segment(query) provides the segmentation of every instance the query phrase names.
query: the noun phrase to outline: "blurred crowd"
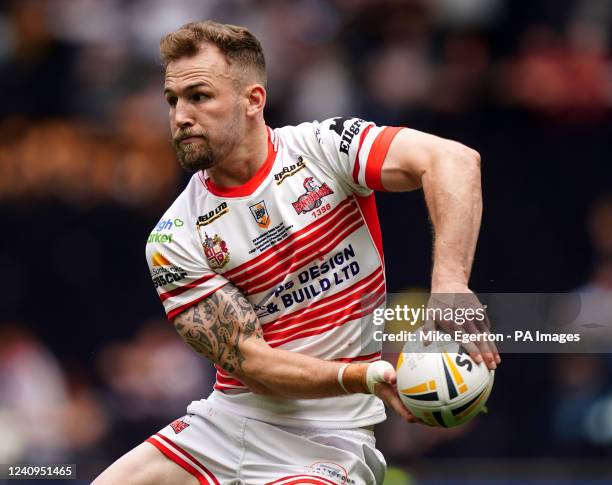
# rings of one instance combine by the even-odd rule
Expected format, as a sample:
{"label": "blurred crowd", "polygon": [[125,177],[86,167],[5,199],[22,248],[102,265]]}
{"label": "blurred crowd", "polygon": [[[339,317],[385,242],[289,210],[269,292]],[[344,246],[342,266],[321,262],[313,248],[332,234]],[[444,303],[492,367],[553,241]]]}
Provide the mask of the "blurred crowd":
{"label": "blurred crowd", "polygon": [[[607,0],[535,0],[526,5],[508,0],[13,0],[0,3],[0,215],[3,234],[0,250],[4,269],[0,287],[0,462],[84,460],[104,464],[183,412],[186,403],[209,393],[213,370],[180,342],[162,316],[144,261],[144,243],[150,229],[186,181],[172,153],[162,90],[163,74],[157,50],[160,36],[191,20],[210,18],[249,27],[263,42],[269,73],[266,119],[271,127],[340,115],[354,115],[383,124],[409,126],[459,140],[480,150],[484,163],[485,219],[472,281],[476,291],[610,291],[612,287],[612,215],[609,134],[612,127],[612,3]],[[390,420],[378,441],[393,463],[428,456],[609,455],[612,433],[612,373],[607,356],[510,356],[506,356],[490,406],[495,411],[471,426],[451,431],[405,429]],[[378,197],[387,260],[409,262],[388,267],[389,291],[428,284],[430,239],[423,202],[417,193]],[[525,417],[518,408],[513,383],[528,371],[532,377],[524,392],[543,396]],[[464,448],[465,438],[481,444],[473,451]]]}
{"label": "blurred crowd", "polygon": [[0,86],[4,97],[0,110],[0,194],[1,198],[46,194],[81,204],[104,198],[145,207],[157,199],[166,200],[179,177],[168,147],[165,111],[160,93],[160,65],[157,45],[160,35],[191,19],[212,18],[247,25],[261,38],[266,53],[270,80],[267,117],[271,125],[355,113],[386,123],[407,124],[418,115],[461,114],[493,106],[528,110],[558,122],[598,121],[608,113],[612,104],[609,45],[612,4],[606,0],[540,1],[524,10],[502,0],[350,0],[242,1],[84,0],[23,0],[4,3],[0,10]]}
{"label": "blurred crowd", "polygon": [[92,476],[121,453],[138,444],[147,436],[168,423],[170,417],[183,416],[185,405],[211,388],[214,378],[202,359],[192,352],[176,337],[172,328],[164,321],[151,321],[143,324],[129,340],[111,341],[102,346],[86,368],[81,362],[61,362],[27,325],[12,323],[0,325],[0,459],[4,463],[75,463],[83,465],[78,477]]}

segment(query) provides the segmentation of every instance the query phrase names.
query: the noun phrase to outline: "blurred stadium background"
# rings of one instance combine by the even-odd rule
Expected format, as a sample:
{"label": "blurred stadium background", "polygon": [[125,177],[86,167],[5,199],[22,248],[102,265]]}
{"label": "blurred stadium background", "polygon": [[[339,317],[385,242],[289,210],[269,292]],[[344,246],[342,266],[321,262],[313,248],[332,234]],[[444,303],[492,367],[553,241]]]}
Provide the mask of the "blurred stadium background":
{"label": "blurred stadium background", "polygon": [[[143,246],[152,227],[186,182],[170,149],[158,48],[159,37],[187,21],[207,18],[249,26],[263,42],[269,67],[268,125],[275,126],[339,115],[354,115],[383,124],[405,125],[462,141],[480,151],[483,159],[485,215],[471,286],[478,292],[556,292],[612,288],[612,73],[611,48],[612,4],[609,0],[334,0],[258,1],[246,0],[22,0],[0,2],[0,262],[0,463],[75,462],[83,484],[109,463],[184,411],[187,402],[207,395],[213,378],[211,368],[182,345],[167,322],[150,281]],[[462,429],[440,430],[404,426],[392,418],[378,429],[379,445],[393,467],[388,484],[497,483],[605,483],[612,468],[612,358],[608,355],[529,355],[505,355],[490,402],[490,413]],[[430,232],[421,193],[377,196],[386,252],[389,292],[427,287],[430,266]]]}

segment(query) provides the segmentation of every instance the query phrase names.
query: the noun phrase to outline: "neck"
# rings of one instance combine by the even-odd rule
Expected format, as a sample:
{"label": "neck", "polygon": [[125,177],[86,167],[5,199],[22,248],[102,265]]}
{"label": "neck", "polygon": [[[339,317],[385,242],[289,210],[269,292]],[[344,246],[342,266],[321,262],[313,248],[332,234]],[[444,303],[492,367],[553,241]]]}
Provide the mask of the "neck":
{"label": "neck", "polygon": [[249,181],[264,163],[268,155],[268,132],[264,121],[262,120],[226,158],[218,163],[213,167],[207,170],[207,174],[215,185],[224,187],[239,186]]}

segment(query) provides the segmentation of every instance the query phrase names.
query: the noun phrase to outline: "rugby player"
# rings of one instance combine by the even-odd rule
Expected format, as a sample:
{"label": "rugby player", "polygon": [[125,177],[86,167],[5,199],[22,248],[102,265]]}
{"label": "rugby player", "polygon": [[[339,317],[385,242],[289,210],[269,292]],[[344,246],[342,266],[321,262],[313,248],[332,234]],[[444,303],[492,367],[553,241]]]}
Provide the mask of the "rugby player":
{"label": "rugby player", "polygon": [[[393,366],[381,360],[381,344],[373,339],[372,313],[385,305],[384,260],[373,191],[406,191],[423,188],[435,233],[432,292],[472,294],[468,284],[481,218],[480,158],[477,152],[461,144],[411,129],[381,126],[356,118],[337,118],[274,129],[265,125],[263,112],[266,101],[266,70],[261,44],[247,29],[208,21],[187,24],[161,40],[172,141],[181,165],[195,175],[152,232],[146,252],[151,274],[168,317],[186,343],[216,365],[217,377],[212,395],[189,405],[185,414],[114,463],[95,480],[95,485],[118,484],[381,484],[386,462],[376,447],[372,427],[386,418],[384,403],[408,422],[417,421],[398,400]],[[493,369],[499,361],[499,355],[485,344],[475,353]],[[392,261],[410,269],[410,261]]]}

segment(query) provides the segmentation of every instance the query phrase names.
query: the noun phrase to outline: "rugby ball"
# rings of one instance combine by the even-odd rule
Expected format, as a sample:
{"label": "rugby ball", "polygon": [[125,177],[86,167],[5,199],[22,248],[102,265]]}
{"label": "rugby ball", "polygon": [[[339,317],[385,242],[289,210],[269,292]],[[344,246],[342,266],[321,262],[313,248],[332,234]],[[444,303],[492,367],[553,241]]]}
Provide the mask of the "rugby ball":
{"label": "rugby ball", "polygon": [[414,415],[426,424],[437,427],[455,427],[466,423],[485,410],[485,405],[492,389],[494,378],[494,371],[488,369],[484,363],[478,364],[472,360],[467,352],[456,345],[439,352],[400,353],[397,365],[397,389],[403,403]]}

